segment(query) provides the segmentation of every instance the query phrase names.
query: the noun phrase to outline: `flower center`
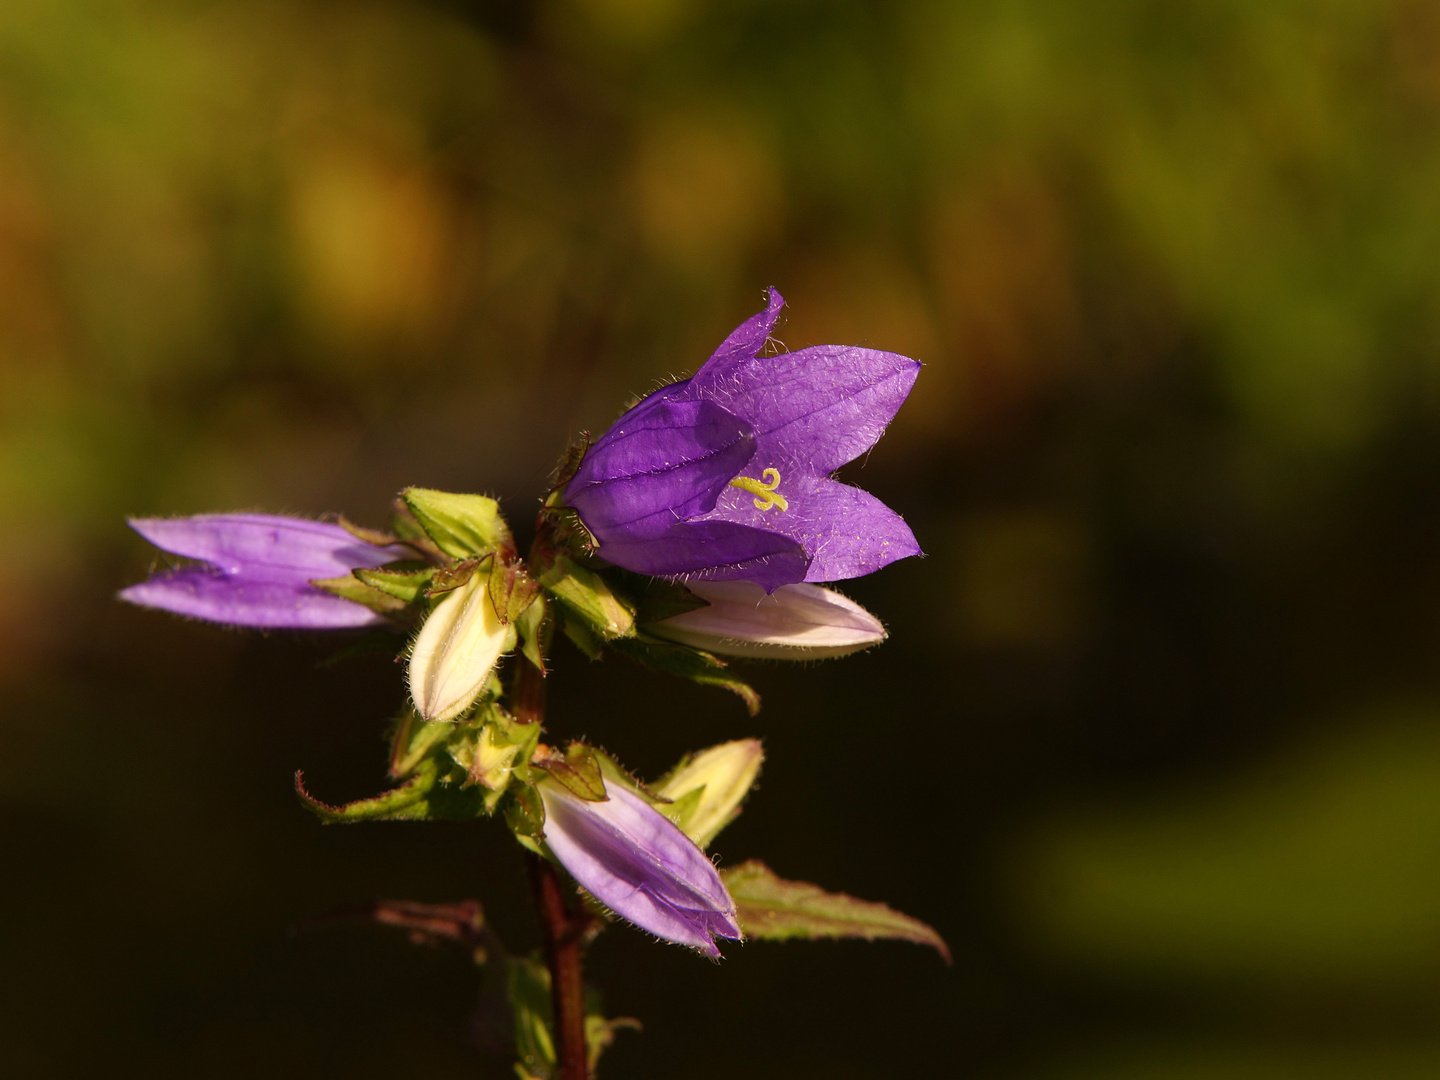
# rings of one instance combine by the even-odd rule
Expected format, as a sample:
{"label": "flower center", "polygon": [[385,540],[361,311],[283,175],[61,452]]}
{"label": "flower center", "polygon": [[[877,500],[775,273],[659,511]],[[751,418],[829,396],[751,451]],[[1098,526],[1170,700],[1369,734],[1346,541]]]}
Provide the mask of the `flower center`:
{"label": "flower center", "polygon": [[747,477],[737,477],[729,481],[730,485],[749,492],[756,496],[753,503],[757,510],[765,511],[777,506],[781,512],[788,510],[788,500],[776,490],[781,482],[781,475],[774,467],[764,469],[760,480]]}

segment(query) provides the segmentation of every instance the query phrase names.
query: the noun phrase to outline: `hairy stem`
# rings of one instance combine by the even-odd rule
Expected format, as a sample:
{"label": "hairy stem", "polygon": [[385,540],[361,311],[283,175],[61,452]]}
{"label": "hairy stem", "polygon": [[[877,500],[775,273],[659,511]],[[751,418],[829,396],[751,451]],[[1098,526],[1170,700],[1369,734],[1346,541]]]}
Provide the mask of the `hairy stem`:
{"label": "hairy stem", "polygon": [[558,1067],[558,1080],[588,1080],[583,977],[582,938],[588,919],[583,913],[577,916],[567,898],[568,889],[550,863],[532,854],[529,860],[537,907],[544,929],[547,961],[551,977],[552,1006]]}
{"label": "hairy stem", "polygon": [[[588,1080],[583,973],[583,939],[590,917],[578,909],[577,898],[548,861],[531,854],[528,859],[536,906],[544,936],[546,958],[551,978],[552,1010],[558,1067],[557,1080]],[[544,715],[544,675],[525,658],[519,658],[513,694],[516,716],[525,723],[540,723]]]}

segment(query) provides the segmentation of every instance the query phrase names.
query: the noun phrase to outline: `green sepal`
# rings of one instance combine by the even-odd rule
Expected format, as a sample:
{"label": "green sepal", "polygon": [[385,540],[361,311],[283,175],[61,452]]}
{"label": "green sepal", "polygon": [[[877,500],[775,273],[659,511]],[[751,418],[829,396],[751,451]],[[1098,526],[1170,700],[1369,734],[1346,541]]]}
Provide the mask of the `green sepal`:
{"label": "green sepal", "polygon": [[514,622],[518,635],[522,655],[543,674],[546,672],[545,657],[548,650],[552,624],[546,620],[548,606],[543,595],[537,594],[531,603],[516,616]]}
{"label": "green sepal", "polygon": [[705,791],[705,785],[690,791],[661,808],[662,813],[684,832],[691,816],[695,813],[701,801]]}
{"label": "green sepal", "polygon": [[751,860],[721,871],[721,876],[736,904],[737,918],[747,937],[766,940],[859,938],[867,940],[890,939],[905,940],[935,948],[948,964],[952,960],[948,945],[930,925],[898,912],[881,903],[864,901],[839,893],[829,893],[810,883],[782,880],[760,860]]}
{"label": "green sepal", "polygon": [[487,814],[483,788],[462,786],[463,773],[443,774],[434,756],[421,760],[410,779],[400,786],[378,796],[337,806],[325,803],[313,797],[304,786],[302,772],[295,774],[295,790],[301,801],[325,823],[346,823],[381,820],[470,820]]}
{"label": "green sepal", "polygon": [[447,721],[424,721],[413,708],[408,708],[398,720],[392,740],[389,775],[394,779],[400,779],[410,774],[434,747],[444,743],[455,734],[457,725]]}
{"label": "green sepal", "polygon": [[496,557],[491,561],[488,594],[500,623],[510,623],[516,621],[523,612],[527,610],[540,593],[540,587],[528,574],[520,562]]}
{"label": "green sepal", "polygon": [[335,516],[335,521],[351,535],[362,542],[379,547],[384,547],[396,544],[401,538],[393,534],[355,524],[342,514]]}
{"label": "green sepal", "polygon": [[342,599],[363,605],[380,614],[389,615],[402,610],[406,605],[404,601],[370,586],[352,575],[345,575],[339,577],[313,580],[309,583]]}
{"label": "green sepal", "polygon": [[761,708],[761,697],[749,684],[729,670],[724,661],[705,651],[663,642],[644,634],[631,638],[610,643],[629,658],[651,669],[679,676],[700,684],[721,687],[739,696],[745,704],[750,715],[755,716]]}
{"label": "green sepal", "polygon": [[[549,487],[552,497],[568,484],[578,470],[591,444],[591,438],[588,432],[582,432],[572,440],[549,478]],[[547,507],[553,501],[559,500],[547,499]]]}
{"label": "green sepal", "polygon": [[402,562],[379,568],[358,568],[352,572],[354,577],[371,588],[379,591],[405,604],[417,602],[428,588],[436,572],[435,567],[417,562]]}
{"label": "green sepal", "polygon": [[584,622],[575,616],[561,613],[561,628],[565,635],[579,651],[592,660],[599,659],[603,653],[604,641]]}
{"label": "green sepal", "polygon": [[447,561],[447,557],[427,534],[402,497],[396,497],[392,503],[391,530],[400,541],[410,546],[434,563],[441,564]]}
{"label": "green sepal", "polygon": [[633,605],[616,594],[601,576],[563,555],[558,555],[553,562],[540,576],[538,583],[565,606],[567,613],[579,619],[604,640],[614,640],[633,636],[635,632],[635,614]]}
{"label": "green sepal", "polygon": [[446,743],[446,749],[454,762],[465,771],[469,782],[481,785],[490,791],[486,798],[487,806],[492,812],[514,776],[527,783],[531,778],[530,761],[540,736],[540,724],[522,724],[492,700],[471,722],[461,725]]}
{"label": "green sepal", "polygon": [[439,568],[435,571],[425,595],[433,599],[466,585],[474,574],[485,566],[486,560],[472,558],[463,560],[452,565]]}
{"label": "green sepal", "polygon": [[421,488],[407,488],[400,494],[406,505],[425,532],[442,552],[456,558],[483,555],[498,549],[513,550],[513,541],[508,527],[499,513],[499,506],[495,499],[480,495],[451,493]]}
{"label": "green sepal", "polygon": [[[518,839],[542,840],[544,831],[545,817],[543,801],[533,785],[526,783],[511,783],[503,802],[505,820]],[[538,852],[538,848],[533,845],[527,845]]]}
{"label": "green sepal", "polygon": [[634,597],[636,605],[636,620],[640,625],[657,622],[671,617],[709,606],[707,602],[680,583],[659,578],[651,578],[625,571],[612,571],[623,584],[628,595]]}
{"label": "green sepal", "polygon": [[545,771],[550,777],[577,797],[586,801],[606,801],[607,796],[599,757],[593,748],[578,742],[571,742],[564,758],[553,757],[532,762],[535,766]]}

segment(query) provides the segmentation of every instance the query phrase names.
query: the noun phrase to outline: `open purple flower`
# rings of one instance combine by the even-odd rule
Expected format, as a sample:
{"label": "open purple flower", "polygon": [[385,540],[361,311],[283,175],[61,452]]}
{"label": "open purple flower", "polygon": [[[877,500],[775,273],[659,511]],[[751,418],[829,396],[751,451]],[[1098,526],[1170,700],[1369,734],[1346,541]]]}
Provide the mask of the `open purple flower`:
{"label": "open purple flower", "polygon": [[118,593],[122,600],[222,624],[259,628],[328,629],[359,627],[383,623],[384,619],[363,605],[344,600],[312,585],[313,581],[343,576],[360,567],[374,567],[414,555],[405,547],[371,545],[356,538],[340,525],[284,516],[259,514],[219,514],[169,519],[131,519],[129,525],[161,550],[205,564],[163,571]]}
{"label": "open purple flower", "polygon": [[868,493],[830,478],[830,474],[873,446],[912,389],[920,363],[897,354],[856,347],[827,345],[766,357],[760,355],[785,301],[771,288],[766,308],[739,326],[692,377],[658,390],[633,407],[591,447],[564,493],[609,562],[640,573],[704,580],[751,580],[770,590],[795,581],[826,582],[864,575],[921,550],[902,518]]}
{"label": "open purple flower", "polygon": [[607,800],[596,802],[583,800],[553,781],[539,784],[546,815],[544,838],[552,853],[579,884],[615,913],[661,938],[698,949],[710,957],[720,956],[715,937],[737,940],[742,937],[732,898],[708,857],[681,830],[640,797],[616,783],[606,784]]}

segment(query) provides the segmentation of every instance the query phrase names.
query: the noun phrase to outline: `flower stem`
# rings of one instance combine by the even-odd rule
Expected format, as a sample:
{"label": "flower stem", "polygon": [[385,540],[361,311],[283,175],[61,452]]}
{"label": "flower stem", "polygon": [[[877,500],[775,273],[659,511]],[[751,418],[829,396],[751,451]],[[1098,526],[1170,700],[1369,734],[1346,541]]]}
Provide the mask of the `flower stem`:
{"label": "flower stem", "polygon": [[[591,919],[578,908],[577,900],[550,862],[533,854],[527,857],[538,916],[542,925],[547,963],[551,978],[552,1011],[558,1068],[556,1080],[589,1080],[587,1054],[583,973],[583,939]],[[544,674],[525,658],[519,658],[513,694],[517,718],[530,724],[544,721]]]}
{"label": "flower stem", "polygon": [[537,906],[544,928],[547,961],[551,977],[552,1004],[558,1068],[557,1080],[588,1080],[582,957],[582,937],[589,919],[582,914],[576,916],[566,898],[567,890],[552,865],[544,859],[531,855],[529,861]]}

